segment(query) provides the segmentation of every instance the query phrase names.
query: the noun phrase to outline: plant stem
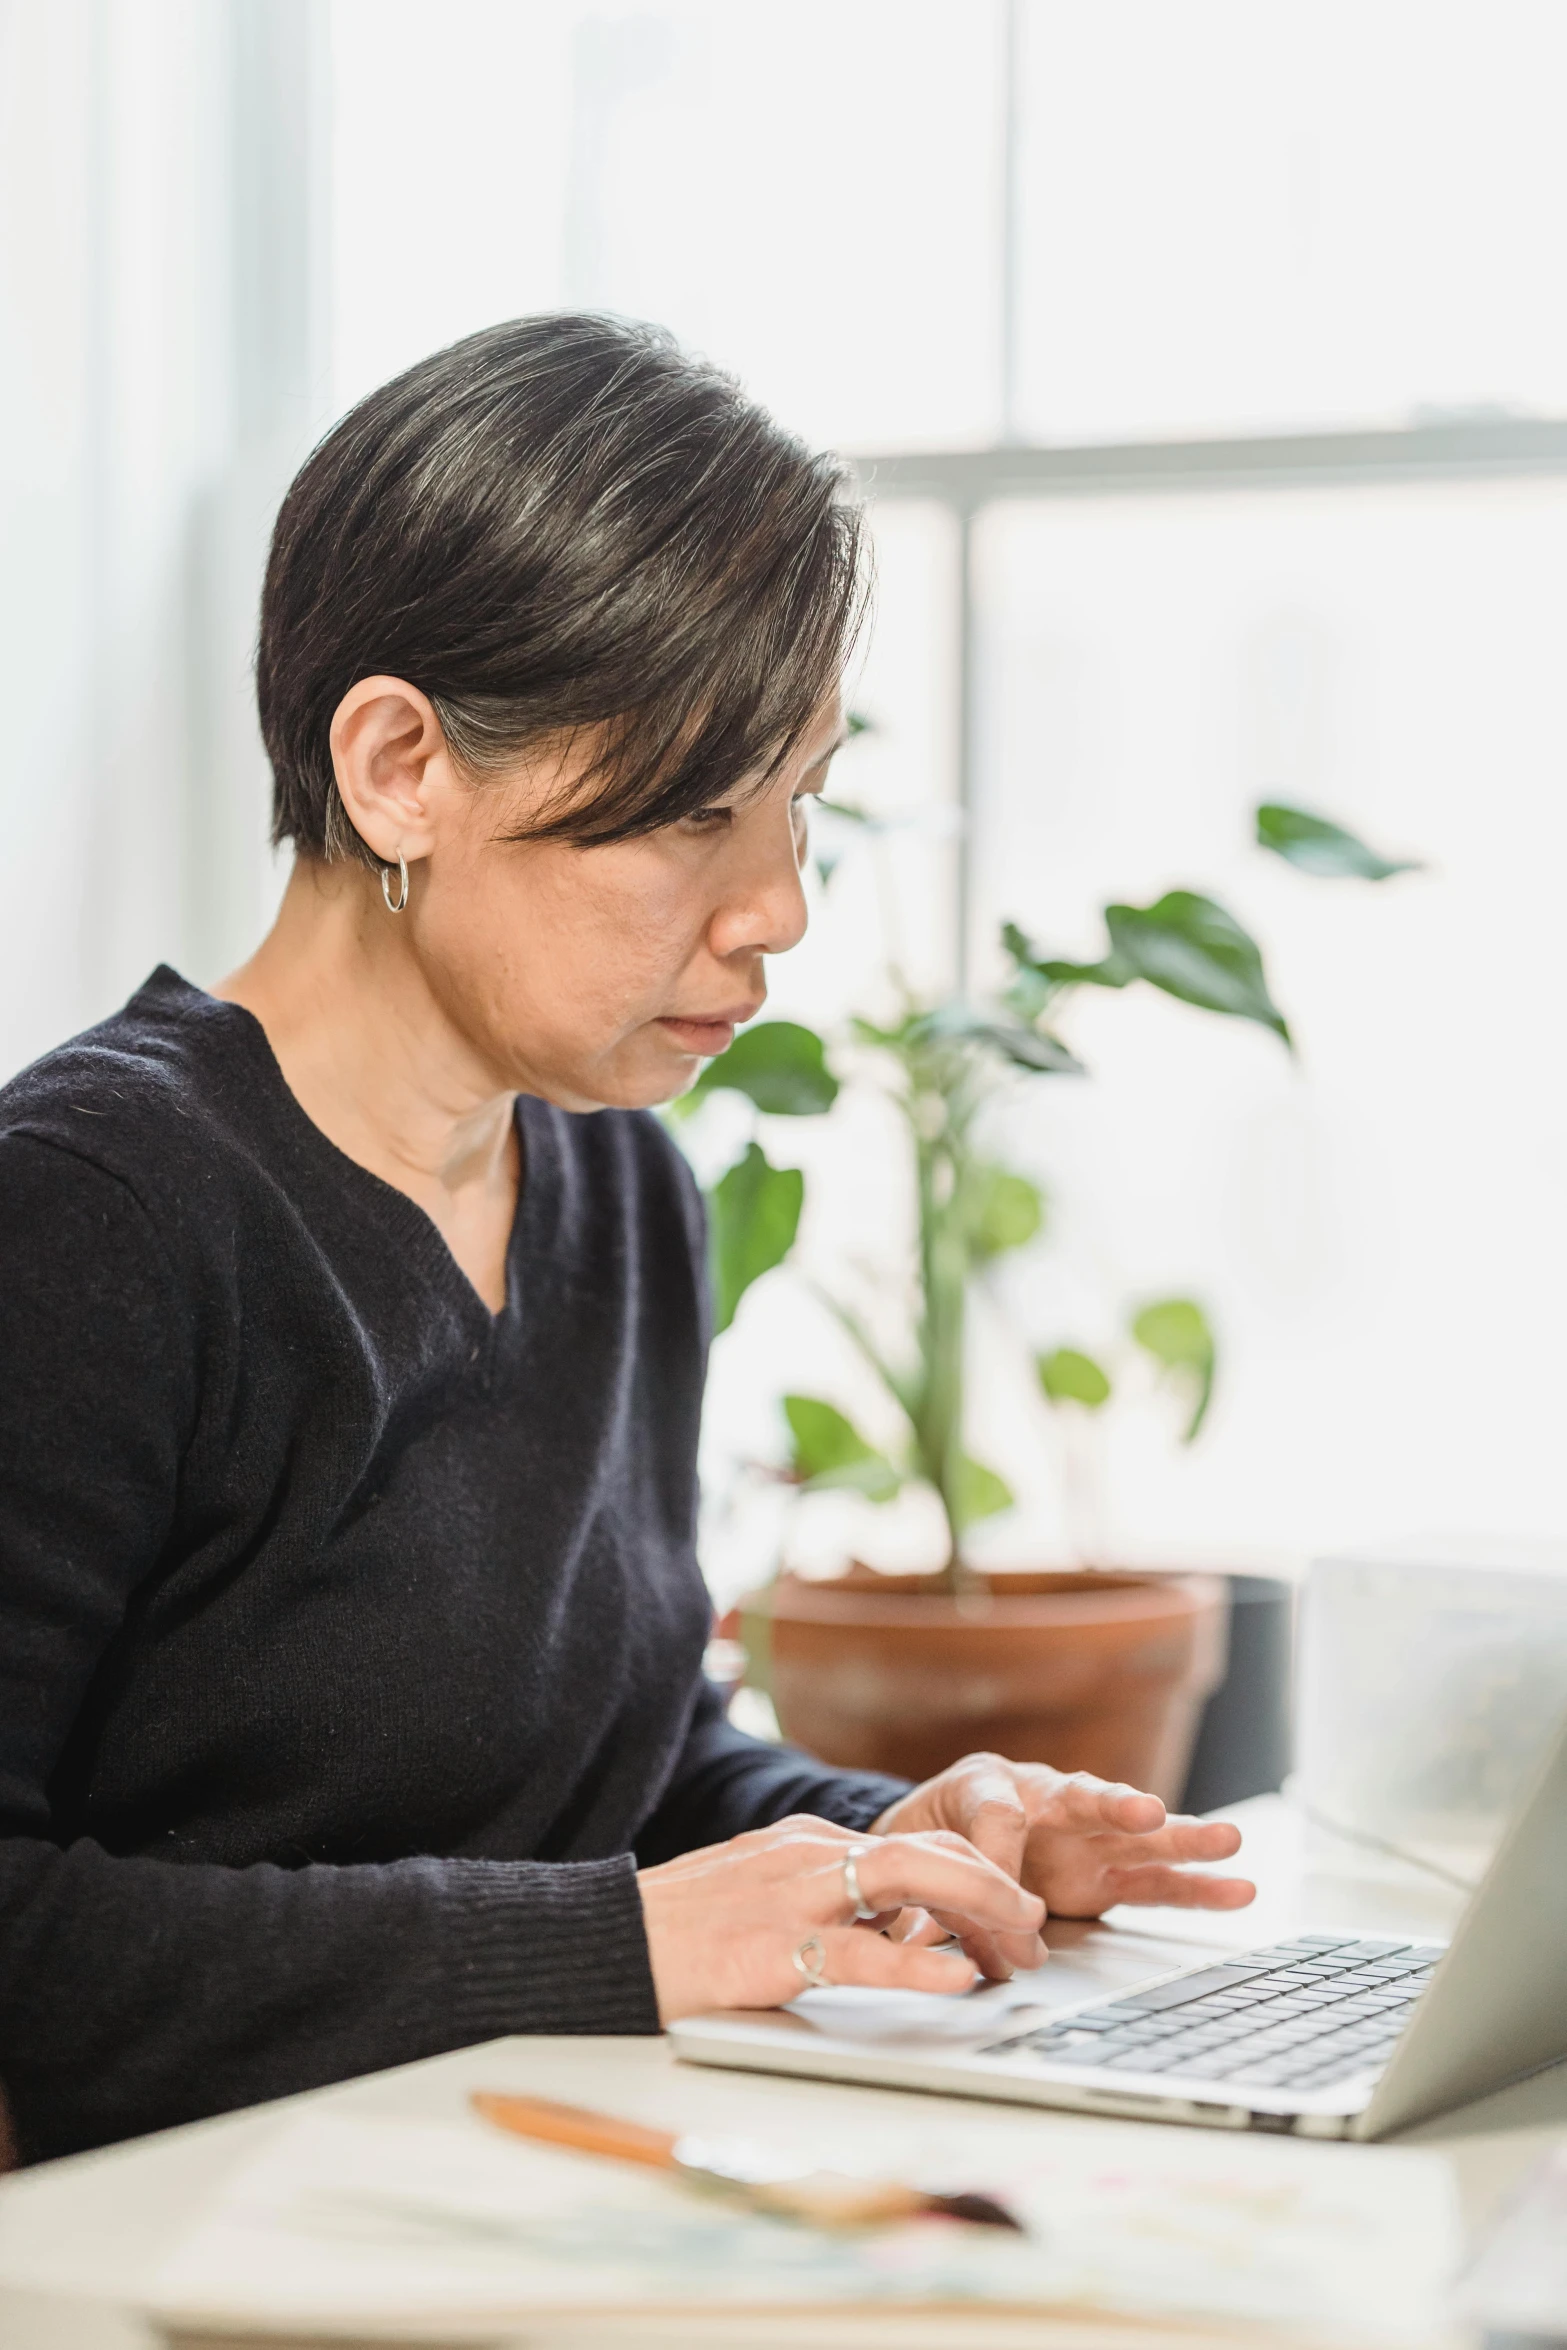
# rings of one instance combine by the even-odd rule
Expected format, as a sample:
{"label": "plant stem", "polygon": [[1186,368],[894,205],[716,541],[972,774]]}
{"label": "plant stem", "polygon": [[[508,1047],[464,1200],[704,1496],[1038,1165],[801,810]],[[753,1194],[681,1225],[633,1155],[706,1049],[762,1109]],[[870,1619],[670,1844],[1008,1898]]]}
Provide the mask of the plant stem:
{"label": "plant stem", "polygon": [[948,1553],[941,1579],[950,1592],[978,1588],[979,1580],[963,1558],[964,1372],[967,1291],[970,1272],[967,1129],[974,1108],[962,1063],[953,1053],[928,1050],[909,1055],[906,1103],[916,1154],[921,1302],[919,1322],[920,1380],[912,1420],[918,1466],[940,1497],[948,1528]]}
{"label": "plant stem", "polygon": [[962,1379],[966,1267],[960,1250],[954,1248],[950,1214],[943,1214],[942,1190],[951,1183],[952,1169],[946,1155],[923,1143],[918,1150],[921,1285],[923,1294],[920,1339],[923,1379],[914,1433],[924,1473],[940,1495],[947,1518],[949,1548],[944,1574],[955,1583],[961,1562],[957,1487],[961,1449]]}

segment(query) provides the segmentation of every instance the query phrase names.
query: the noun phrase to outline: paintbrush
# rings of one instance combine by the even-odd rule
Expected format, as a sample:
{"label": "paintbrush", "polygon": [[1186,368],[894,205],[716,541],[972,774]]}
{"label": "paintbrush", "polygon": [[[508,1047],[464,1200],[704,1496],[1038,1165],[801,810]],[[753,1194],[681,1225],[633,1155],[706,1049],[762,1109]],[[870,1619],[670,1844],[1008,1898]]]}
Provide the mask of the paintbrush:
{"label": "paintbrush", "polygon": [[895,2181],[862,2180],[829,2171],[803,2170],[796,2159],[751,2141],[719,2139],[658,2129],[556,2101],[479,2091],[472,2095],[473,2108],[489,2123],[524,2138],[666,2170],[703,2189],[722,2193],[758,2210],[828,2228],[875,2227],[929,2214],[1022,2232],[1020,2221],[1000,2203],[984,2193],[935,2193]]}

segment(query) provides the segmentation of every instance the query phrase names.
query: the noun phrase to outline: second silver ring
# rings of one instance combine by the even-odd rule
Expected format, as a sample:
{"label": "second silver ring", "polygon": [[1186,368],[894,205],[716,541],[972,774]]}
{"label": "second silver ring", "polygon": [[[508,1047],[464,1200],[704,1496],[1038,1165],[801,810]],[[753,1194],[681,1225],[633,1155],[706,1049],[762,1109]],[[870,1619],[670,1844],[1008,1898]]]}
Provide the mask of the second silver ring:
{"label": "second silver ring", "polygon": [[869,1844],[857,1844],[847,1851],[841,1864],[846,1893],[850,1904],[852,1917],[859,1921],[869,1921],[882,1913],[864,1900],[858,1877],[857,1860],[870,1850]]}

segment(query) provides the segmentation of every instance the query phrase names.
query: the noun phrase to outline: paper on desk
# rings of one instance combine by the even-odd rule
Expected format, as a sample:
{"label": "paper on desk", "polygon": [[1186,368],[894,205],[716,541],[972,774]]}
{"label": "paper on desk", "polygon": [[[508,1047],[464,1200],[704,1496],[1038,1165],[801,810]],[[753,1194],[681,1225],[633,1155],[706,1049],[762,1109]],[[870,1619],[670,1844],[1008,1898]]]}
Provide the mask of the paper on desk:
{"label": "paper on desk", "polygon": [[1535,2166],[1492,2227],[1460,2286],[1460,2301],[1467,2315],[1490,2331],[1549,2339],[1567,2339],[1567,2148],[1558,2147]]}
{"label": "paper on desk", "polygon": [[[1085,2123],[1064,2133],[1013,2115],[998,2141],[994,2116],[954,2107],[949,2121],[872,2122],[854,2134],[853,2167],[874,2174],[952,2180],[1003,2194],[1031,2229],[1028,2240],[929,2219],[858,2237],[834,2236],[744,2212],[660,2175],[502,2137],[479,2123],[300,2115],[232,2180],[162,2271],[152,2313],[167,2326],[408,2333],[544,2312],[637,2312],[913,2308],[930,2303],[1022,2311],[1085,2309],[1157,2319],[1243,2321],[1343,2343],[1409,2345],[1440,2340],[1456,2222],[1447,2166],[1435,2155],[1394,2150],[1308,2147],[1282,2139]],[[832,2167],[850,2167],[842,2142],[815,2150]]]}

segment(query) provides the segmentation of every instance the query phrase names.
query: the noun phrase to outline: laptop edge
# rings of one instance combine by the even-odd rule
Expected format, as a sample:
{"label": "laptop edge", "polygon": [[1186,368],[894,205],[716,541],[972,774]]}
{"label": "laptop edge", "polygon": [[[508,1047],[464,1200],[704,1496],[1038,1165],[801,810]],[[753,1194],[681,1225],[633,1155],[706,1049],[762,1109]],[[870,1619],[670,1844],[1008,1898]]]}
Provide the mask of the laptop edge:
{"label": "laptop edge", "polygon": [[[714,2014],[685,2019],[670,2028],[677,2054],[688,2061],[1034,2104],[1114,2118],[1143,2118],[1325,2137],[1384,2138],[1567,2058],[1567,1725],[1564,1721],[1379,2079],[1365,2073],[1316,2092],[1272,2090],[1238,2081],[1161,2080],[1158,2075],[1054,2071],[1043,2061],[1020,2073],[1016,2063],[944,2034],[923,2046],[918,2035],[876,2043],[825,2032],[805,2013]],[[1134,1987],[1143,1991],[1216,1962],[1195,1954],[1188,1964],[1151,1972]],[[1004,2010],[975,2031],[974,2042],[992,2043],[1007,2031]],[[1103,2001],[1104,1991],[1052,2012],[1058,2018]]]}

